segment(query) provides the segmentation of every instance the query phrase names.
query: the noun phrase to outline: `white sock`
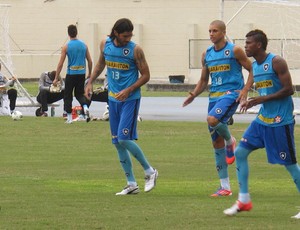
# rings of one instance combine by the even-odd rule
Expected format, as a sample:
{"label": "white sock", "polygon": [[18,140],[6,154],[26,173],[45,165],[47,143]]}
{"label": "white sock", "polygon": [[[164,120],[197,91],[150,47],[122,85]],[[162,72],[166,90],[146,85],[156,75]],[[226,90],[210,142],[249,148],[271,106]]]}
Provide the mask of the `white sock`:
{"label": "white sock", "polygon": [[231,190],[230,187],[229,177],[222,179],[220,179],[221,185],[222,188],[227,190]]}
{"label": "white sock", "polygon": [[250,196],[250,194],[248,193],[239,193],[238,198],[239,201],[243,203],[249,203],[251,201]]}
{"label": "white sock", "polygon": [[150,168],[149,168],[144,171],[145,173],[145,175],[151,175],[156,172],[154,170],[151,166]]}
{"label": "white sock", "polygon": [[71,113],[67,113],[67,120],[72,121],[72,114]]}
{"label": "white sock", "polygon": [[84,111],[88,110],[88,106],[86,104],[84,105],[83,106]]}
{"label": "white sock", "polygon": [[127,185],[133,186],[137,186],[137,182],[132,181],[134,182],[130,181],[129,181],[128,180]]}
{"label": "white sock", "polygon": [[232,136],[227,142],[226,140],[226,145],[231,145],[233,141],[232,140]]}

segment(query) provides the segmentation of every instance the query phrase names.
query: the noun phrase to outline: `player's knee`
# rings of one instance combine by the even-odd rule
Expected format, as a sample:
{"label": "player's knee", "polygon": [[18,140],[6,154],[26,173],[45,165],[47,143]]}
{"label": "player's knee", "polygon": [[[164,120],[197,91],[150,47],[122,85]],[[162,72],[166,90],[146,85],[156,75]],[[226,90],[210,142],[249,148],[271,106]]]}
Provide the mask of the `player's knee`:
{"label": "player's knee", "polygon": [[126,140],[118,140],[118,143],[122,146],[126,146],[126,144],[130,141]]}
{"label": "player's knee", "polygon": [[241,161],[246,160],[250,152],[250,151],[238,145],[236,149],[235,150],[234,154],[237,161]]}
{"label": "player's knee", "polygon": [[207,118],[207,122],[209,126],[213,127],[216,126],[219,122],[219,120],[212,116],[208,116]]}

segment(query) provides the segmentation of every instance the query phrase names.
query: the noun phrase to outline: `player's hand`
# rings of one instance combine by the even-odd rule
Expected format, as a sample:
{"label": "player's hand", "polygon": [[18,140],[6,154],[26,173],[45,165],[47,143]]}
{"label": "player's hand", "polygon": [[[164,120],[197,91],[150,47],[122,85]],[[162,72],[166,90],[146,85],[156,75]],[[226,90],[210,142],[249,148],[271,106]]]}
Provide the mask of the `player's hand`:
{"label": "player's hand", "polygon": [[87,84],[85,88],[85,92],[84,95],[88,100],[92,100],[91,99],[93,92],[93,88],[92,84],[88,83]]}
{"label": "player's hand", "polygon": [[236,102],[238,102],[245,101],[247,98],[248,92],[249,91],[245,89],[244,90],[240,90],[236,91],[239,92],[239,95],[237,99],[236,98]]}
{"label": "player's hand", "polygon": [[184,107],[188,105],[189,104],[194,100],[195,96],[193,93],[189,92],[189,94],[190,94],[187,98],[183,103],[182,107]]}
{"label": "player's hand", "polygon": [[52,83],[54,86],[57,86],[57,84],[59,80],[56,78],[55,78]]}
{"label": "player's hand", "polygon": [[115,98],[120,101],[125,101],[128,97],[130,93],[131,92],[127,89],[125,89],[116,94]]}
{"label": "player's hand", "polygon": [[257,105],[263,103],[263,101],[264,101],[262,96],[257,96],[259,97],[252,97],[247,99],[249,100],[244,100],[240,102],[240,111],[242,112],[246,112],[249,108],[253,108],[252,107]]}

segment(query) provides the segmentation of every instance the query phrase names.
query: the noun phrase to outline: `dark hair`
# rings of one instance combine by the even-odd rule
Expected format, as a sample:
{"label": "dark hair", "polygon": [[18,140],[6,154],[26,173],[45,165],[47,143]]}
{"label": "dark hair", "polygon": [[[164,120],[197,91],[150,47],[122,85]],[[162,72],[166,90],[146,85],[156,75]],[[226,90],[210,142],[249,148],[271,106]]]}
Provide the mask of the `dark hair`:
{"label": "dark hair", "polygon": [[251,37],[256,41],[254,42],[260,42],[262,45],[262,49],[266,50],[267,48],[268,43],[268,39],[266,35],[262,30],[256,29],[251,31],[246,34],[246,38]]}
{"label": "dark hair", "polygon": [[71,38],[75,38],[77,36],[78,30],[77,32],[77,27],[76,26],[72,24],[73,25],[69,25],[68,28],[68,34]]}
{"label": "dark hair", "polygon": [[53,81],[55,79],[56,71],[53,71],[48,73],[49,78]]}
{"label": "dark hair", "polygon": [[111,34],[108,36],[113,39],[115,38],[115,34],[114,33],[115,31],[120,34],[121,33],[128,32],[132,32],[134,28],[133,24],[132,23],[129,19],[125,18],[120,18],[122,19],[117,20],[114,25],[111,31]]}

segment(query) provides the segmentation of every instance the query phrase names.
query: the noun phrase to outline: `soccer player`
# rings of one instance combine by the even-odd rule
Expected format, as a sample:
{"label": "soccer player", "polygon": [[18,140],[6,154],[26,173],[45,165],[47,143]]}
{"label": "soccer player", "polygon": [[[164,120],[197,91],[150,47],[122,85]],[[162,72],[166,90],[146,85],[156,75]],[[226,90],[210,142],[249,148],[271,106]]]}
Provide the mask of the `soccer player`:
{"label": "soccer player", "polygon": [[37,100],[41,105],[41,107],[36,110],[36,116],[38,116],[47,117],[48,105],[49,104],[56,102],[64,98],[64,91],[65,85],[63,79],[60,79],[60,86],[61,86],[59,91],[53,91],[51,86],[53,83],[56,73],[56,71],[52,71],[50,72],[44,72],[40,75],[39,82],[39,92],[37,96]]}
{"label": "soccer player", "polygon": [[142,150],[134,140],[138,139],[137,130],[137,118],[139,110],[141,94],[141,86],[148,82],[150,78],[150,73],[148,65],[146,61],[144,53],[141,47],[131,41],[134,27],[131,21],[125,17],[116,21],[108,38],[101,41],[100,48],[100,56],[88,83],[85,89],[86,96],[91,96],[92,92],[92,84],[96,78],[100,75],[106,66],[107,68],[109,111],[109,119],[112,138],[112,142],[116,148],[118,153],[120,162],[126,175],[127,183],[123,190],[115,195],[122,195],[135,194],[139,193],[139,188],[134,175],[131,162],[130,153],[136,158],[143,168],[145,173],[145,184],[144,191],[149,193],[155,186],[158,175],[158,171],[151,166],[147,160]]}
{"label": "soccer player", "polygon": [[235,160],[234,156],[234,152],[236,141],[234,137],[230,133],[227,122],[235,112],[238,106],[237,99],[239,95],[239,91],[244,87],[244,80],[242,72],[242,67],[249,71],[249,75],[251,75],[251,62],[247,57],[242,48],[233,44],[226,40],[226,26],[224,22],[219,20],[215,20],[209,24],[209,33],[210,39],[213,44],[202,55],[202,69],[201,76],[194,90],[190,94],[184,102],[182,106],[187,106],[199,95],[206,90],[209,81],[209,77],[211,77],[207,122],[209,131],[211,135],[215,158],[217,172],[220,180],[220,186],[218,190],[210,196],[216,197],[221,196],[230,196],[232,193],[230,186],[228,171],[228,164],[232,164]]}
{"label": "soccer player", "polygon": [[251,30],[246,36],[245,50],[248,57],[252,57],[256,60],[252,63],[253,69],[253,76],[248,79],[244,89],[248,90],[254,82],[259,96],[251,98],[247,100],[240,99],[241,110],[244,111],[256,105],[261,104],[261,107],[256,118],[252,122],[244,133],[242,138],[235,151],[236,162],[237,170],[236,169],[239,185],[239,193],[237,202],[231,208],[224,210],[224,214],[231,216],[236,214],[241,211],[249,211],[253,208],[249,193],[248,182],[249,171],[248,160],[249,154],[255,150],[261,148],[265,148],[269,163],[283,165],[290,174],[299,192],[300,192],[300,168],[297,163],[294,139],[294,128],[295,122],[293,112],[294,107],[292,96],[294,92],[291,78],[287,63],[283,58],[275,54],[266,52],[268,41],[266,34],[260,30]]}
{"label": "soccer player", "polygon": [[[67,113],[67,119],[66,123],[68,124],[72,123],[72,112],[73,90],[74,90],[76,98],[81,105],[84,110],[87,122],[90,121],[88,105],[88,101],[84,94],[84,88],[85,78],[90,76],[92,69],[92,60],[87,45],[82,41],[77,38],[78,31],[76,25],[68,25],[68,34],[71,40],[62,48],[61,55],[56,71],[55,80],[54,78],[53,84],[55,87],[59,80],[59,76],[63,67],[66,56],[68,57],[68,61],[67,72],[65,80],[64,106],[64,109]],[[88,64],[88,72],[86,77],[86,59]]]}

